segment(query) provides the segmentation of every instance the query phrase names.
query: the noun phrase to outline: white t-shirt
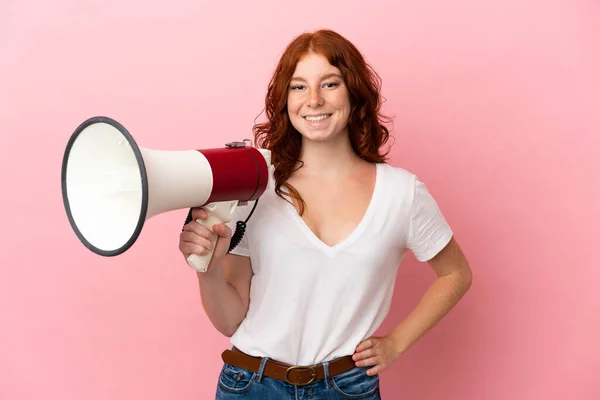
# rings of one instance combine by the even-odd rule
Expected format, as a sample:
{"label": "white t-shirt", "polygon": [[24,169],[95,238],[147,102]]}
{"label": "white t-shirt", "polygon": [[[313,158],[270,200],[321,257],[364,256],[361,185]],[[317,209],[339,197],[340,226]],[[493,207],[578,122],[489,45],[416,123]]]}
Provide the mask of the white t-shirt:
{"label": "white t-shirt", "polygon": [[[391,303],[397,270],[407,251],[412,251],[418,261],[426,261],[438,253],[451,239],[452,231],[426,186],[407,170],[381,163],[377,165],[376,183],[371,201],[362,220],[347,238],[335,246],[328,246],[317,238],[300,217],[293,206],[275,194],[272,172],[268,186],[247,224],[245,236],[232,253],[251,257],[253,271],[249,309],[244,320],[230,339],[232,344],[248,354],[267,357],[294,365],[311,365],[354,353],[356,345],[376,331],[387,315]],[[247,206],[240,206],[229,225],[233,230],[238,220],[245,220],[253,205],[251,201]]]}

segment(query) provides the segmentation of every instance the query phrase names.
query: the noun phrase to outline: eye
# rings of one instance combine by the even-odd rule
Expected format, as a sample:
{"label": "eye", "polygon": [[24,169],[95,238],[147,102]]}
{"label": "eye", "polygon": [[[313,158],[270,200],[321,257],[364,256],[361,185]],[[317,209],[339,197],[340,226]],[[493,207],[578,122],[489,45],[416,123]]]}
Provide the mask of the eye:
{"label": "eye", "polygon": [[304,85],[296,84],[297,85],[292,85],[290,86],[290,90],[301,90],[305,88]]}
{"label": "eye", "polygon": [[329,82],[324,84],[324,86],[327,88],[334,88],[340,85],[339,82]]}

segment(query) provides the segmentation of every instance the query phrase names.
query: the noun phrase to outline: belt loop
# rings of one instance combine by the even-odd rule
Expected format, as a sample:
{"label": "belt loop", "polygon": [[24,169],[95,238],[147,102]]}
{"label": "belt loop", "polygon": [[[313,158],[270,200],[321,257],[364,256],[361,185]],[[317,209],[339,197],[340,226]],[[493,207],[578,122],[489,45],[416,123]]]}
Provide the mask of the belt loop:
{"label": "belt loop", "polygon": [[326,389],[330,389],[329,374],[329,363],[330,362],[326,361],[322,363],[323,367],[324,376],[324,380],[326,387]]}
{"label": "belt loop", "polygon": [[259,369],[257,372],[256,379],[256,381],[260,383],[262,379],[266,363],[268,361],[268,357],[262,357]]}

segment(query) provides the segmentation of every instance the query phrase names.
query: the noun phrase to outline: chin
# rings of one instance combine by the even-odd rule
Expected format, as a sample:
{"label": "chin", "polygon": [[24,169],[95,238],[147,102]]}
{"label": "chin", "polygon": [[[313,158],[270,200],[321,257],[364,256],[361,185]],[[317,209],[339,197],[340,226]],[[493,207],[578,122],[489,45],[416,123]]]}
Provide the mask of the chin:
{"label": "chin", "polygon": [[301,132],[302,138],[309,141],[318,142],[328,142],[333,141],[339,138],[340,134],[325,133],[313,132],[309,132],[305,133]]}
{"label": "chin", "polygon": [[292,121],[292,124],[302,137],[305,140],[316,142],[329,142],[333,141],[338,140],[347,133],[346,129],[339,130],[339,127],[335,126],[336,124],[333,124],[334,126],[330,126],[319,129],[320,128],[315,128],[311,129],[305,125],[303,120],[298,121]]}

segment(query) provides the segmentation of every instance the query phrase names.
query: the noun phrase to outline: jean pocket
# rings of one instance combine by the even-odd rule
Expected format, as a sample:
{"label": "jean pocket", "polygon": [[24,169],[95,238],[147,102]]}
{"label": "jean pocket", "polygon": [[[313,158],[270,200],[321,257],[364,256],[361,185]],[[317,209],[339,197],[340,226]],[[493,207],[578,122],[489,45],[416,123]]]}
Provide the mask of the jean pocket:
{"label": "jean pocket", "polygon": [[355,367],[350,370],[331,378],[331,384],[335,391],[344,398],[349,399],[364,399],[371,398],[376,399],[376,396],[379,392],[379,375],[370,376],[366,374],[368,368],[360,367]]}
{"label": "jean pocket", "polygon": [[254,382],[256,373],[242,368],[225,363],[222,368],[219,378],[219,385],[222,390],[233,393],[241,393],[249,390]]}

